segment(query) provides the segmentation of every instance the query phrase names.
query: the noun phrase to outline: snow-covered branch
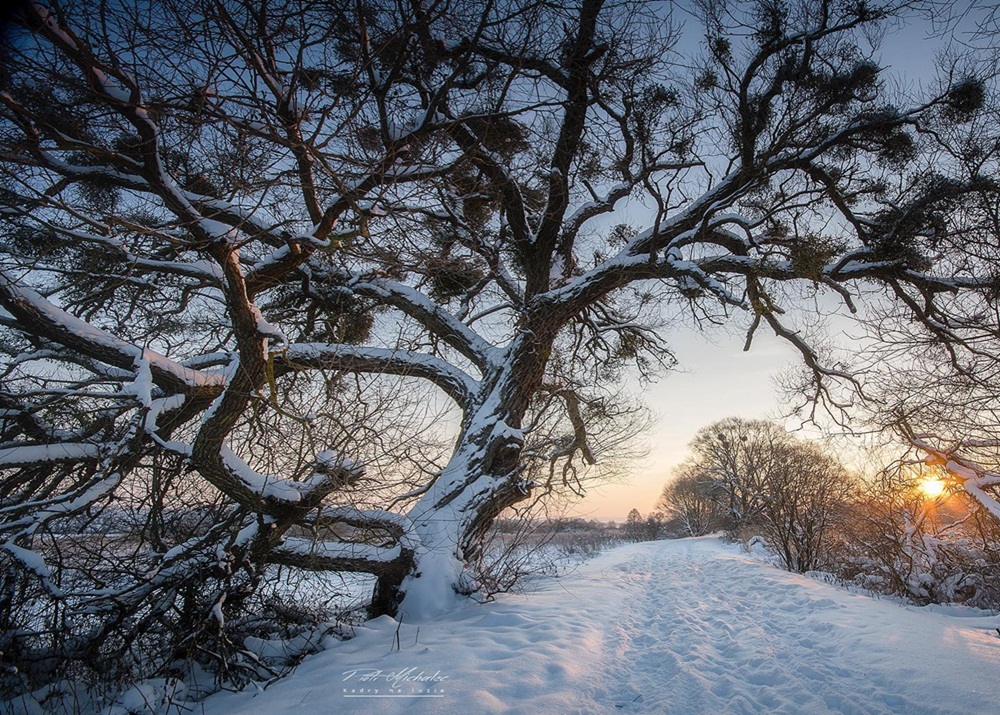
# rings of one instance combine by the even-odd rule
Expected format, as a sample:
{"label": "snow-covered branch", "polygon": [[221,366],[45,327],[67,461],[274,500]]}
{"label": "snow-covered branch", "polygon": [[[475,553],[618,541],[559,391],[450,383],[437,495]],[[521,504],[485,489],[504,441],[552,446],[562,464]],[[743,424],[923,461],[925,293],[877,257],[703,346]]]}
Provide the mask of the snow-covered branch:
{"label": "snow-covered branch", "polygon": [[447,309],[435,303],[420,291],[404,284],[386,279],[369,279],[359,277],[350,287],[361,295],[373,298],[395,307],[416,320],[435,336],[455,349],[484,372],[494,365],[500,351],[476,332],[449,313]]}
{"label": "snow-covered branch", "polygon": [[82,353],[94,359],[124,369],[133,369],[142,362],[148,364],[154,382],[168,392],[187,394],[194,398],[207,399],[219,394],[225,383],[221,376],[190,369],[150,349],[137,347],[60,309],[45,299],[32,289],[15,281],[6,271],[0,271],[0,303],[18,322],[18,329],[30,335],[37,335]]}
{"label": "snow-covered branch", "polygon": [[285,351],[276,356],[275,363],[289,371],[305,368],[315,368],[356,372],[379,373],[421,378],[428,380],[440,388],[461,406],[467,405],[470,398],[476,391],[477,382],[462,370],[435,356],[408,350],[394,350],[338,344],[293,344]]}
{"label": "snow-covered branch", "polygon": [[272,562],[317,571],[322,570],[373,573],[378,574],[403,557],[403,551],[399,545],[388,548],[356,543],[319,541],[298,537],[286,537],[282,544],[274,549],[271,555]]}
{"label": "snow-covered branch", "polygon": [[100,455],[100,445],[88,443],[54,443],[41,445],[29,445],[0,449],[0,469],[16,467],[23,467],[38,464],[48,464],[71,463],[91,461],[98,459]]}
{"label": "snow-covered branch", "polygon": [[961,484],[962,489],[995,518],[1000,520],[1000,501],[995,490],[1000,487],[1000,473],[989,470],[975,461],[959,455],[955,451],[934,446],[929,435],[910,435],[908,439],[913,446],[927,454],[926,462],[931,465],[940,467]]}

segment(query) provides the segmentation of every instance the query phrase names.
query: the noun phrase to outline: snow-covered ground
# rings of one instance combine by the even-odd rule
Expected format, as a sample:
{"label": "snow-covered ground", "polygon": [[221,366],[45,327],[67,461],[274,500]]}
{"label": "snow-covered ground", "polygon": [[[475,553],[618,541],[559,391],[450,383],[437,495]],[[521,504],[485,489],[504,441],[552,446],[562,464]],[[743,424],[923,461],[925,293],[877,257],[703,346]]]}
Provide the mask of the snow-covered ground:
{"label": "snow-covered ground", "polygon": [[961,608],[916,608],[849,592],[811,578],[790,574],[753,560],[714,537],[648,543],[619,547],[593,560],[568,577],[543,580],[531,594],[501,596],[495,604],[471,605],[448,617],[417,625],[384,618],[358,629],[356,637],[309,658],[292,675],[260,692],[220,693],[203,702],[205,715],[296,713],[460,713],[667,713],[674,715],[709,713],[1000,713],[1000,618]]}

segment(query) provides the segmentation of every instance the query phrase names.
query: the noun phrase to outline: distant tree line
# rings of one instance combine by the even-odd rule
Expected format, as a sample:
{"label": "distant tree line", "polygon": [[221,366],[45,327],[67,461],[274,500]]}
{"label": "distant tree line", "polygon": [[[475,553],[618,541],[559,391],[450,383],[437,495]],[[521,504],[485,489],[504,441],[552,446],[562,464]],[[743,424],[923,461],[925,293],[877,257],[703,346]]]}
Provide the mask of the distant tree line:
{"label": "distant tree line", "polygon": [[665,525],[662,517],[654,512],[644,519],[638,509],[633,508],[629,513],[621,530],[623,539],[630,541],[649,541],[662,538],[666,535]]}

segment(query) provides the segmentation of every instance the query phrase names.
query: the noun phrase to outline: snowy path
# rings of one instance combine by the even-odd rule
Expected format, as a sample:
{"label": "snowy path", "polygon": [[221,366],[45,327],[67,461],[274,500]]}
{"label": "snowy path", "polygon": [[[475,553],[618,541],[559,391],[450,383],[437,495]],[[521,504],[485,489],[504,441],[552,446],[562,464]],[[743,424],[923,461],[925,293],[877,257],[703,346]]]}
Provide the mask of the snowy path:
{"label": "snowy path", "polygon": [[[1000,638],[981,623],[905,609],[896,604],[843,593],[828,585],[751,563],[738,554],[721,552],[712,541],[677,541],[672,549],[648,549],[619,564],[620,582],[637,597],[628,601],[615,632],[615,655],[609,680],[614,702],[624,712],[709,713],[881,713],[1000,712],[1000,690],[991,674],[1000,662]],[[983,683],[967,676],[963,663],[982,674]],[[983,697],[954,691],[964,688],[983,690]],[[947,644],[947,660],[934,651]],[[940,681],[959,676],[961,685]],[[976,668],[973,658],[985,658]]]}
{"label": "snowy path", "polygon": [[[469,607],[445,620],[399,627],[399,649],[395,647],[397,624],[387,618],[360,630],[358,637],[307,660],[294,675],[258,694],[221,694],[205,702],[205,713],[463,713],[665,713],[683,715],[706,713],[1000,714],[1000,656],[999,617],[962,617],[963,609],[917,609],[844,592],[832,586],[757,563],[713,538],[632,545],[604,554],[569,577],[544,582],[535,593],[504,597],[494,605]],[[438,678],[422,684],[392,679],[400,674]]]}

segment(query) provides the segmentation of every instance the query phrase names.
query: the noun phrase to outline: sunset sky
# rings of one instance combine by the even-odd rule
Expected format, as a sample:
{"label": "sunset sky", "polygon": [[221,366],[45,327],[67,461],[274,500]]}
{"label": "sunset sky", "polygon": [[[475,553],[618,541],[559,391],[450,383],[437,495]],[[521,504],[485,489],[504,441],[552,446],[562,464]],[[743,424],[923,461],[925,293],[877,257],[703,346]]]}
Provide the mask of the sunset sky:
{"label": "sunset sky", "polygon": [[790,347],[761,332],[750,352],[742,352],[742,337],[717,331],[709,334],[713,339],[686,328],[671,340],[679,361],[678,369],[643,391],[642,396],[655,413],[658,422],[648,437],[650,448],[649,456],[637,464],[635,473],[619,484],[610,484],[592,489],[574,508],[574,513],[589,518],[622,520],[633,507],[645,515],[652,510],[672,467],[684,459],[687,453],[687,445],[699,429],[717,420],[730,416],[753,418],[777,417],[783,408],[772,379],[796,357]]}
{"label": "sunset sky", "polygon": [[[730,327],[703,334],[686,327],[668,331],[667,338],[679,361],[678,369],[640,391],[641,396],[656,414],[657,423],[648,437],[650,448],[649,456],[635,465],[634,472],[622,476],[622,482],[591,489],[585,498],[573,506],[573,513],[588,518],[623,520],[633,507],[645,515],[652,511],[672,468],[688,455],[687,445],[699,429],[725,417],[778,418],[787,411],[774,384],[774,378],[784,369],[796,364],[797,356],[791,348],[763,330],[759,331],[750,352],[742,352],[743,336]],[[885,38],[879,52],[892,80],[907,88],[925,87],[933,83],[935,59],[943,44],[941,38],[932,36],[930,23],[904,27]],[[958,2],[954,8],[969,11],[956,26],[958,36],[967,41],[978,28],[984,4]],[[697,37],[695,23],[678,13],[674,19],[687,25],[678,51],[683,53],[687,44]],[[837,324],[833,337],[843,341],[846,322]]]}

